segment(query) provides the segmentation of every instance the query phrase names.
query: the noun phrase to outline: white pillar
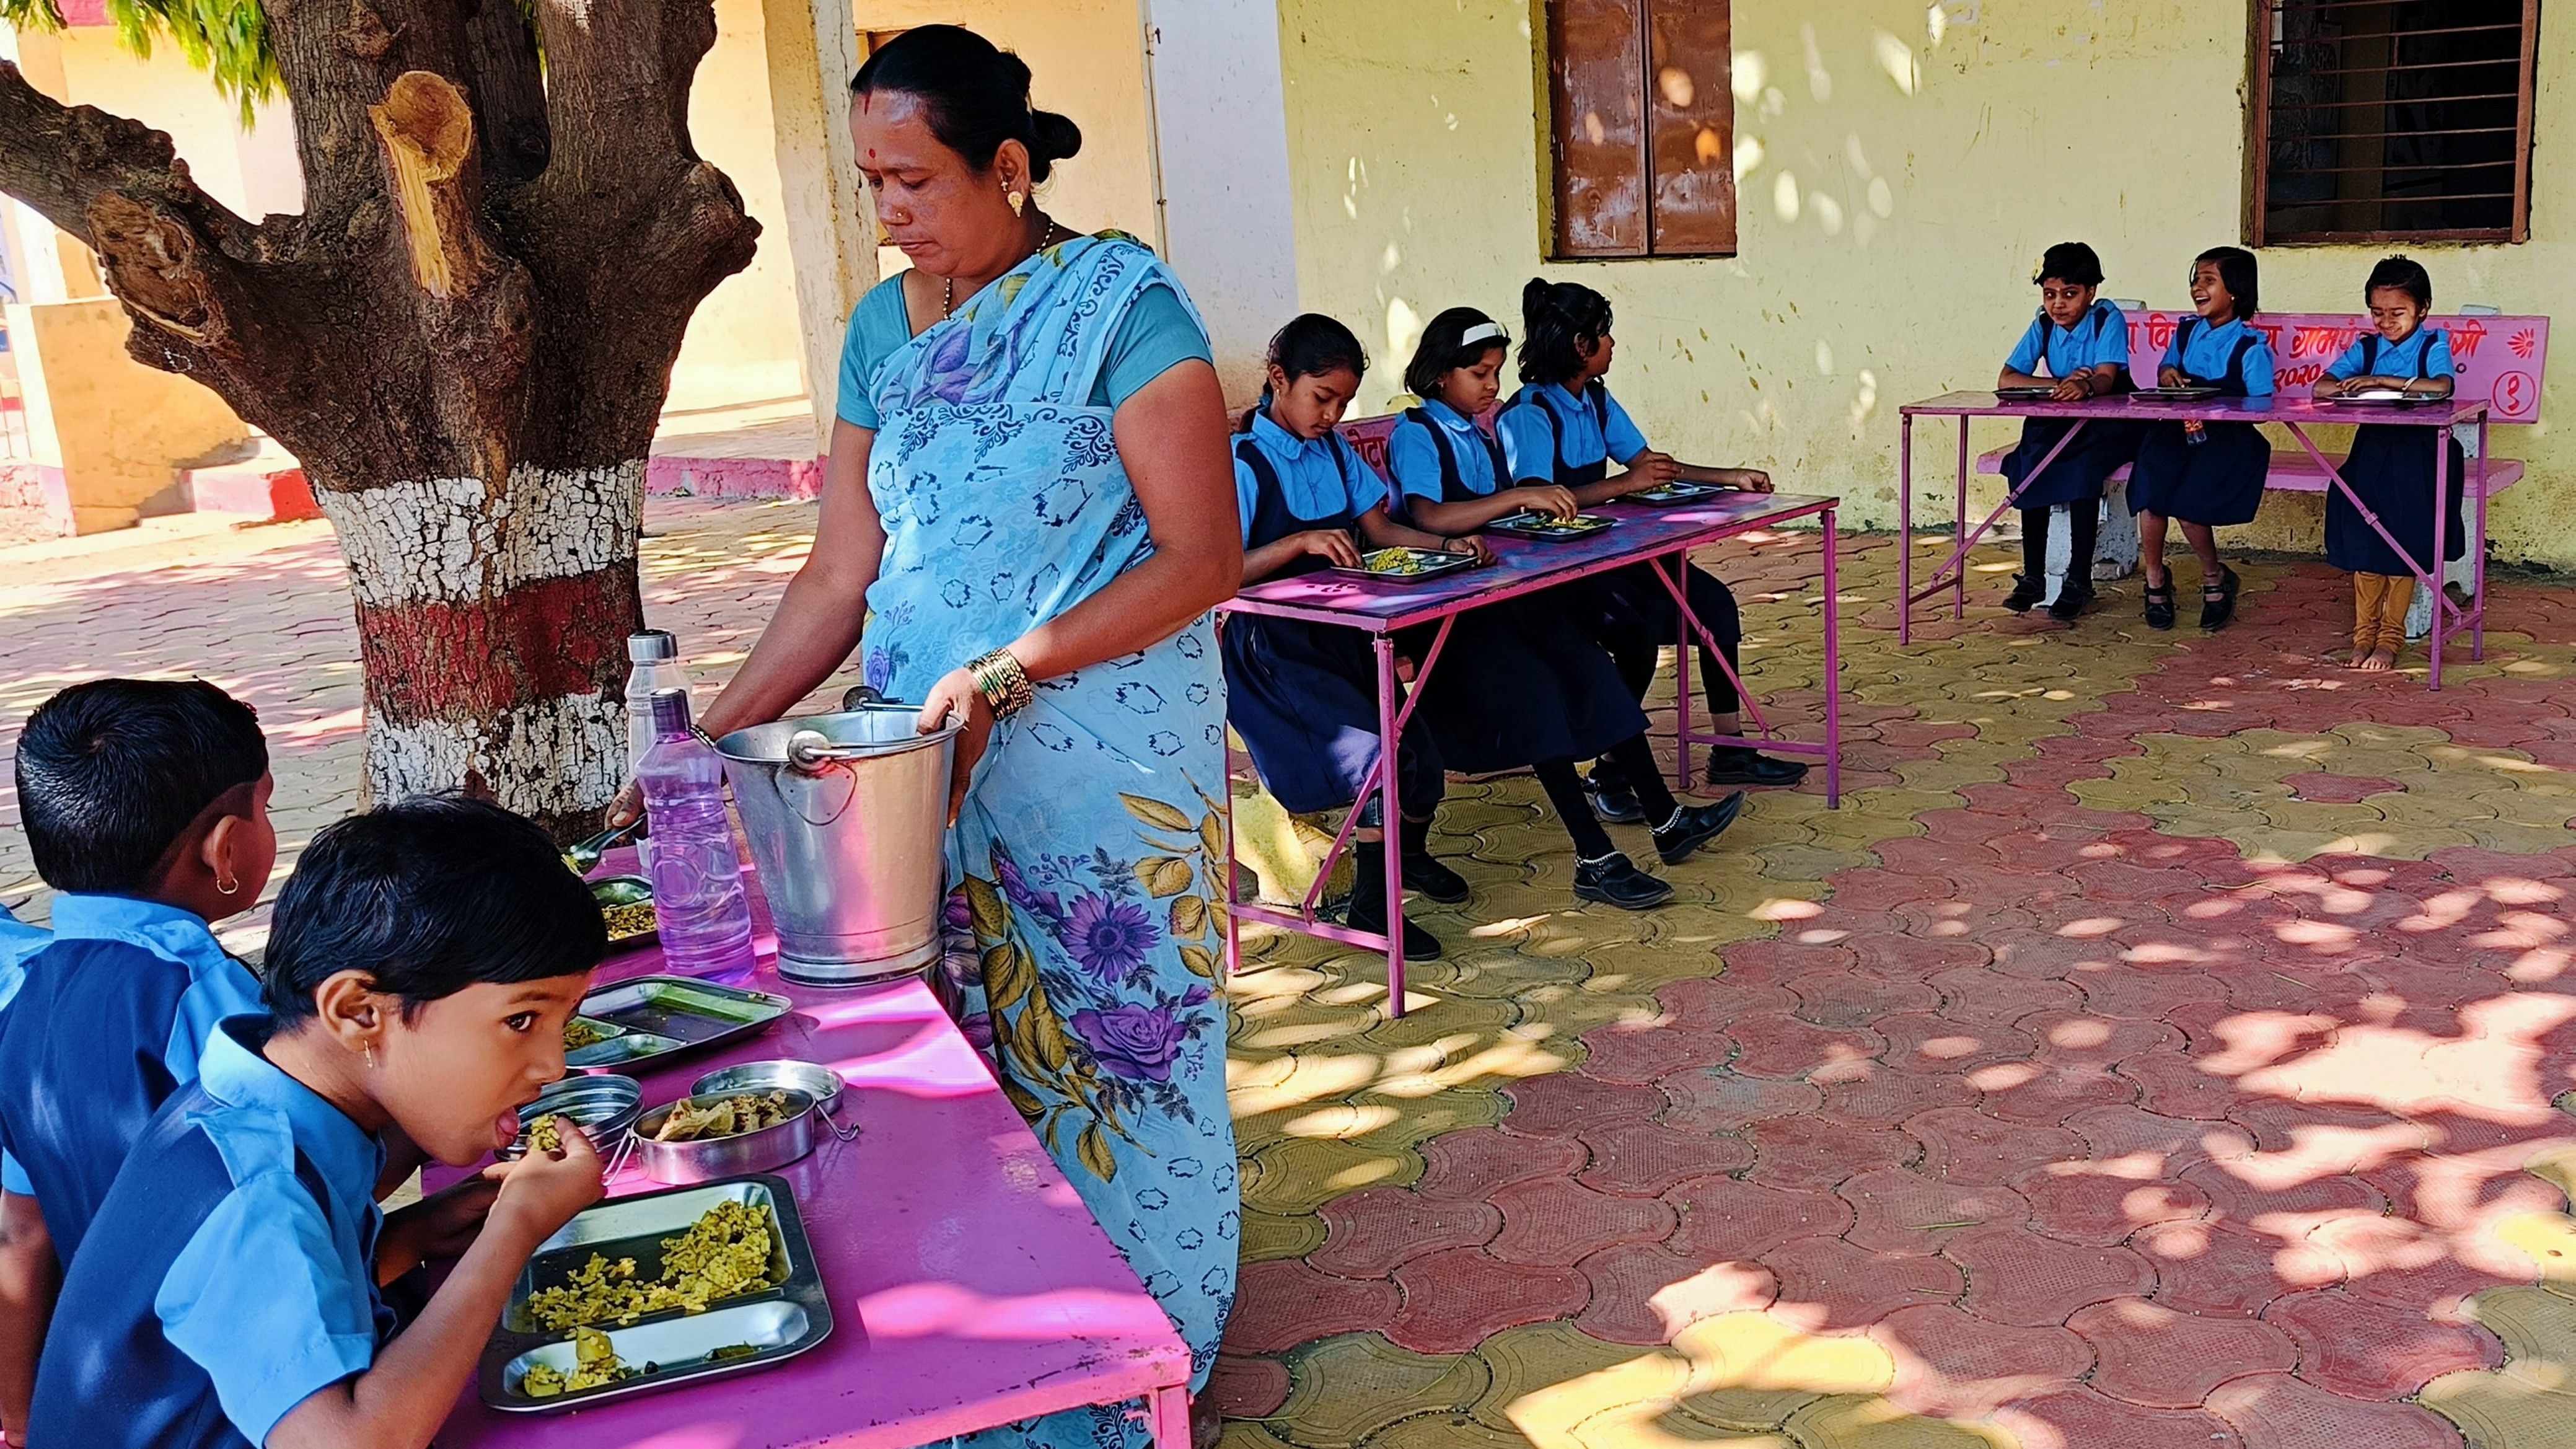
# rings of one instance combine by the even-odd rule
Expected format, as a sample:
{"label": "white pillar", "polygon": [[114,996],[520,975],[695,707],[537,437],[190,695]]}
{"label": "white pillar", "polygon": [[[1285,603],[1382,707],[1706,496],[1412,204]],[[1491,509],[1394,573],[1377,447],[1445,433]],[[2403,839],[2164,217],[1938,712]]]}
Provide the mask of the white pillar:
{"label": "white pillar", "polygon": [[1276,0],[1142,0],[1167,258],[1179,272],[1209,327],[1215,358],[1231,399],[1246,401],[1269,337],[1297,308],[1298,289],[1279,29]]}
{"label": "white pillar", "polygon": [[857,33],[850,0],[763,0],[763,16],[776,153],[786,221],[785,235],[763,241],[787,246],[792,258],[807,392],[813,408],[818,455],[828,444],[836,399],[839,357],[849,315],[877,276],[872,218],[858,177],[849,126],[849,83],[857,68]]}

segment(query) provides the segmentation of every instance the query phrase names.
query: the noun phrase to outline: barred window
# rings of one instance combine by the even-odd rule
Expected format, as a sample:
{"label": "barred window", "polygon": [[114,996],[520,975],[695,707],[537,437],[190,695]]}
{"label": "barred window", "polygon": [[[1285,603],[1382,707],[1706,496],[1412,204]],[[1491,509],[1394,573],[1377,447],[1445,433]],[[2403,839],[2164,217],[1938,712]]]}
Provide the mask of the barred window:
{"label": "barred window", "polygon": [[2252,167],[2249,239],[2256,245],[2308,242],[2521,241],[2527,239],[2538,0],[2254,0],[2254,99],[2249,111]]}

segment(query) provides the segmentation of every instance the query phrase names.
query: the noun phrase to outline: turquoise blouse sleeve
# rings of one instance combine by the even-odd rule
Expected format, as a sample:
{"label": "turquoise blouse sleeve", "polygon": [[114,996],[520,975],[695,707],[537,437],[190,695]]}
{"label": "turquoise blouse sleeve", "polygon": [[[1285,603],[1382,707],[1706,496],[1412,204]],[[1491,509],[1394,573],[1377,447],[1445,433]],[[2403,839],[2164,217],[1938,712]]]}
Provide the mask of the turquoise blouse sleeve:
{"label": "turquoise blouse sleeve", "polygon": [[909,322],[902,295],[902,278],[900,274],[885,280],[869,292],[853,313],[844,340],[835,413],[841,421],[873,431],[882,425],[872,399],[873,381],[879,366],[910,339]]}
{"label": "turquoise blouse sleeve", "polygon": [[[1203,330],[1171,286],[1151,286],[1128,308],[1113,339],[1089,404],[1116,408],[1176,364],[1193,359],[1213,363],[1212,350]],[[871,399],[876,370],[911,339],[910,320],[904,307],[900,274],[877,285],[853,312],[842,353],[836,413],[841,420],[872,431],[883,425]]]}

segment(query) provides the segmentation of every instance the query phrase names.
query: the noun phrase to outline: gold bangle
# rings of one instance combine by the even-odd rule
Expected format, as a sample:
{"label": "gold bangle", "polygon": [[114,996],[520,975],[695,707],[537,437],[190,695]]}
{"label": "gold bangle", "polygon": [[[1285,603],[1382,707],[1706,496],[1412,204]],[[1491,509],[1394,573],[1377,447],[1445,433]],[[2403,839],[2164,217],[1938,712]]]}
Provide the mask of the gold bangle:
{"label": "gold bangle", "polygon": [[969,662],[965,668],[997,719],[1007,717],[1025,708],[1034,698],[1034,685],[1018,660],[1007,648],[992,651]]}

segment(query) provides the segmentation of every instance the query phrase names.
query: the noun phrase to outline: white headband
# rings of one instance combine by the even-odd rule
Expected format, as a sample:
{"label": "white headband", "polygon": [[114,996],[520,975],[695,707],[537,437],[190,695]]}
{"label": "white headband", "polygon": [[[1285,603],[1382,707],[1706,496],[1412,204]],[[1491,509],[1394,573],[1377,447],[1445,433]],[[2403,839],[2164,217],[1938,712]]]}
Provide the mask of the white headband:
{"label": "white headband", "polygon": [[1508,336],[1499,325],[1489,321],[1470,328],[1461,335],[1458,344],[1462,347],[1489,340],[1508,341]]}

